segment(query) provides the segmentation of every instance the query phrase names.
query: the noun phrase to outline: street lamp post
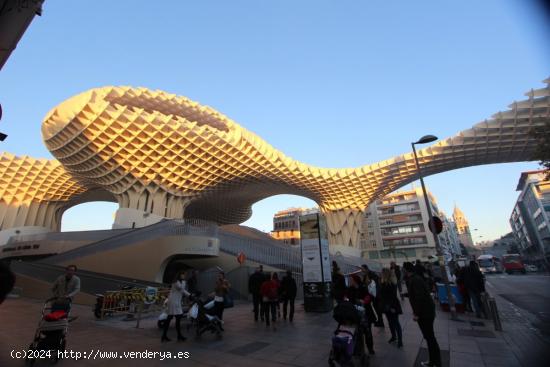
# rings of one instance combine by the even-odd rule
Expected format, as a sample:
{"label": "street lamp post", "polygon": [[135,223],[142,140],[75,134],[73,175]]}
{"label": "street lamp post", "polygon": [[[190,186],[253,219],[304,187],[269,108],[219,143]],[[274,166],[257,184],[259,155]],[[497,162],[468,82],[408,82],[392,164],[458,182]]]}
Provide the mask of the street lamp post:
{"label": "street lamp post", "polygon": [[438,235],[435,230],[435,223],[433,223],[433,217],[431,207],[428,198],[423,178],[421,169],[419,164],[415,147],[416,144],[424,144],[432,142],[438,139],[436,136],[430,135],[425,135],[416,142],[411,143],[420,182],[429,219],[429,224],[431,224],[431,231],[434,238],[435,246],[445,287],[452,319],[456,321],[455,304],[449,283],[445,261],[439,240]]}

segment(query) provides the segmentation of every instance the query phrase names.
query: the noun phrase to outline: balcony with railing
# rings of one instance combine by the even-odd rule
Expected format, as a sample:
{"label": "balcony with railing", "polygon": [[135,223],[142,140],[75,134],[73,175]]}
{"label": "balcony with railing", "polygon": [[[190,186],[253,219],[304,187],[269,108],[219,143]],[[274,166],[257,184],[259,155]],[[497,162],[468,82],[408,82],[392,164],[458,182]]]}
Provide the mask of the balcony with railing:
{"label": "balcony with railing", "polygon": [[408,214],[417,212],[421,212],[419,206],[413,206],[415,207],[411,207],[398,210],[395,210],[395,207],[387,208],[389,209],[378,210],[378,216],[380,217],[399,214]]}
{"label": "balcony with railing", "polygon": [[427,246],[429,245],[426,237],[424,236],[420,236],[422,237],[412,237],[399,239],[383,240],[383,244],[385,248],[391,248],[403,246]]}

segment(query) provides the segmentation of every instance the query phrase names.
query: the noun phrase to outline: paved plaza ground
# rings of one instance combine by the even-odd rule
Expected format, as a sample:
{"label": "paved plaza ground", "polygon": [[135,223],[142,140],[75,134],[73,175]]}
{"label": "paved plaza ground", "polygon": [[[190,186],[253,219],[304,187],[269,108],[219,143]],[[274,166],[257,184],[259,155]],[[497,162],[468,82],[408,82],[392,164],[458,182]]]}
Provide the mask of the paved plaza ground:
{"label": "paved plaza ground", "polygon": [[[326,366],[330,345],[331,334],[335,326],[330,313],[322,314],[304,313],[302,306],[298,305],[294,323],[279,321],[275,327],[268,328],[262,323],[254,323],[250,304],[240,303],[233,308],[225,311],[225,334],[221,340],[212,335],[206,333],[199,341],[191,337],[185,342],[160,343],[160,330],[156,327],[156,317],[148,317],[141,322],[141,328],[137,329],[135,321],[122,321],[121,317],[100,321],[95,320],[89,306],[75,305],[73,314],[79,317],[70,326],[67,349],[83,353],[97,350],[119,352],[119,359],[74,360],[68,359],[58,362],[63,366],[142,366],[173,365],[196,366],[280,366],[313,367]],[[503,310],[504,332],[494,332],[491,321],[485,321],[485,326],[473,326],[469,321],[479,321],[470,316],[460,315],[462,322],[451,321],[447,313],[439,312],[435,325],[436,334],[441,348],[445,365],[454,367],[503,366],[544,366],[541,351],[550,349],[529,325],[521,313],[500,300],[499,304]],[[0,318],[2,325],[0,332],[0,366],[23,366],[25,361],[10,358],[11,351],[25,349],[32,339],[42,304],[39,300],[22,298],[8,300],[0,306]],[[426,351],[418,326],[412,321],[409,303],[405,301],[401,321],[404,331],[404,348],[400,349],[388,344],[389,329],[373,328],[376,355],[371,357],[371,366],[416,366]],[[189,352],[191,358],[163,360],[156,359],[120,359],[120,352],[141,352],[145,350],[159,352]],[[172,327],[169,335],[175,340],[175,331]],[[49,365],[43,362],[36,365]]]}

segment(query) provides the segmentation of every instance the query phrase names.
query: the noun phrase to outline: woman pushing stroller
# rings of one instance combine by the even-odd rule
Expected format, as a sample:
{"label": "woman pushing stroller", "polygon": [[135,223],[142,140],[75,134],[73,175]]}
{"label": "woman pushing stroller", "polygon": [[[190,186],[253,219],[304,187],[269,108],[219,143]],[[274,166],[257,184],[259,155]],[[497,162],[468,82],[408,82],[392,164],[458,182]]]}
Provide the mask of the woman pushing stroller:
{"label": "woman pushing stroller", "polygon": [[167,334],[172,318],[175,317],[176,321],[177,341],[185,341],[186,339],[181,332],[181,319],[183,315],[182,302],[183,295],[190,296],[190,294],[187,290],[186,279],[186,274],[183,270],[177,273],[177,274],[172,283],[171,289],[167,301],[167,318],[164,323],[163,335],[160,342],[171,341],[167,336]]}
{"label": "woman pushing stroller", "polygon": [[376,320],[374,311],[371,304],[374,297],[369,294],[368,288],[357,274],[353,274],[349,279],[349,286],[346,290],[345,294],[334,309],[333,314],[333,318],[338,322],[338,326],[334,333],[332,340],[332,348],[329,357],[329,364],[331,367],[337,364],[341,366],[352,366],[356,365],[352,360],[355,356],[358,360],[360,366],[369,366],[368,356],[365,352],[365,344],[370,354],[374,354],[373,341],[371,329],[371,324]]}
{"label": "woman pushing stroller", "polygon": [[370,280],[368,276],[366,276],[363,282],[358,274],[353,274],[350,278],[350,284],[346,291],[346,296],[352,304],[363,306],[365,310],[363,319],[361,321],[362,329],[365,339],[365,343],[368,349],[370,355],[375,355],[372,333],[372,326],[377,320],[376,314],[373,308],[373,302],[376,296],[376,286],[374,281]]}

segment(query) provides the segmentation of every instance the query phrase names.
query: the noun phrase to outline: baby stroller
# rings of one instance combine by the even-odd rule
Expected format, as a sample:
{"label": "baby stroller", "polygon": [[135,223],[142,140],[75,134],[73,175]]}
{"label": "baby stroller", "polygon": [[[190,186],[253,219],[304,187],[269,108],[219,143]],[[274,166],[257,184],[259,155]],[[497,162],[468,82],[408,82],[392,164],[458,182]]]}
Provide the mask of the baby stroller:
{"label": "baby stroller", "polygon": [[66,348],[66,339],[68,330],[68,326],[70,321],[71,301],[69,298],[52,298],[45,301],[42,310],[42,315],[35,333],[33,341],[29,346],[26,361],[29,365],[33,365],[36,359],[42,359],[47,358],[51,359],[53,363],[57,362]]}
{"label": "baby stroller", "polygon": [[369,364],[368,356],[365,351],[365,338],[363,318],[364,318],[364,308],[360,306],[356,306],[348,301],[341,301],[335,308],[333,312],[333,317],[338,324],[336,329],[332,338],[332,347],[329,356],[329,366],[333,367],[337,365],[344,367],[349,367],[358,366],[367,367]]}
{"label": "baby stroller", "polygon": [[197,338],[201,336],[204,332],[209,331],[213,334],[216,334],[220,339],[222,336],[222,326],[223,322],[217,316],[213,315],[214,299],[206,303],[199,299],[198,298],[195,303],[191,307],[187,315],[191,322],[188,326],[188,331],[191,327],[195,327],[195,333]]}
{"label": "baby stroller", "polygon": [[[163,306],[163,309],[157,320],[157,325],[159,329],[163,329],[166,321],[168,317],[167,308],[168,299],[165,299]],[[183,312],[182,317],[188,317],[188,313],[190,308],[190,304],[192,304],[196,298],[198,296],[196,295],[193,295],[189,296],[189,303],[185,302],[182,299],[182,310]]]}

